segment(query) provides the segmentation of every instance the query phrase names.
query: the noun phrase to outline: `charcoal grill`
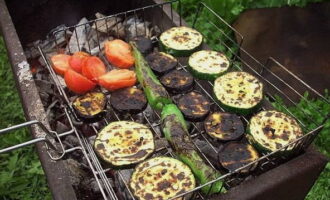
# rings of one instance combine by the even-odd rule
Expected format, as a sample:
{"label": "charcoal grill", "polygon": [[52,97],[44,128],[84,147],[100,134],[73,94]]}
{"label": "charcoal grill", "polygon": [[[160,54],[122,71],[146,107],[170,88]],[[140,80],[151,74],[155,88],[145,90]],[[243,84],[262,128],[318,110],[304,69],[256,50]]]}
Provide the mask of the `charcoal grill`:
{"label": "charcoal grill", "polygon": [[[69,130],[62,132],[51,130],[37,90],[19,40],[4,1],[0,0],[0,7],[1,25],[18,86],[24,107],[28,122],[1,130],[0,134],[24,127],[29,126],[35,139],[0,151],[2,153],[35,143],[50,186],[54,199],[76,199],[77,197],[66,175],[67,171],[63,159],[72,152],[80,151],[88,163],[88,167],[100,190],[101,197],[105,199],[135,199],[127,185],[129,170],[114,170],[102,164],[96,155],[89,140],[89,135],[84,134],[81,124],[72,107],[70,98],[73,96],[64,87],[50,65],[49,56],[40,45],[38,49],[54,85],[58,100],[57,112],[62,112],[64,120],[69,124]],[[281,148],[281,151],[293,146],[294,152],[291,156],[273,157],[276,152],[265,154],[258,160],[234,171],[225,174],[217,179],[206,184],[211,184],[218,180],[223,180],[229,191],[225,194],[210,196],[201,194],[199,190],[203,184],[190,191],[179,196],[183,196],[193,192],[193,199],[257,199],[261,198],[274,199],[283,198],[300,199],[304,197],[326,163],[326,159],[312,149],[308,147],[324,126],[325,121],[318,122],[302,110],[301,112],[314,126],[308,129],[309,125],[297,120],[305,130],[306,134],[294,142]],[[232,69],[248,71],[261,79],[266,87],[266,95],[268,100],[264,101],[261,109],[272,109],[271,102],[278,96],[282,97],[288,105],[296,105],[298,100],[302,98],[308,102],[302,92],[306,91],[328,103],[329,101],[274,59],[270,57],[266,64],[261,63],[241,47],[244,37],[202,2],[199,6],[192,26],[199,31],[201,23],[208,23],[211,30],[222,36],[217,42],[231,55]],[[127,9],[120,8],[116,11],[124,11],[78,25],[71,26],[52,32],[50,36],[55,42],[58,52],[62,48],[57,36],[79,28],[85,29],[97,22],[110,20],[117,17],[125,18],[135,16],[156,25],[163,31],[174,26],[187,25],[178,13],[174,11],[174,6],[180,13],[182,4],[179,0],[164,2],[160,0],[146,0],[129,4]],[[138,115],[122,115],[108,108],[108,115],[98,123],[87,125],[88,130],[97,134],[99,130],[111,121],[118,120],[131,120],[145,123],[151,128],[156,138],[162,138],[159,128],[160,120],[159,113],[149,109]],[[203,130],[199,123],[192,123],[193,129],[190,134],[195,141],[201,141],[208,146],[206,151],[201,145],[195,144],[202,156],[212,167],[217,167],[211,154],[216,154],[219,146],[204,134]],[[224,110],[214,101],[211,93],[212,83],[205,81],[195,81],[195,88],[213,101],[212,110]],[[69,148],[64,144],[63,139],[69,135],[75,135],[78,139],[78,144]],[[169,146],[165,146],[156,150],[156,155],[163,155],[174,156]],[[258,169],[246,175],[238,173],[241,169],[252,166],[258,162]],[[201,14],[206,14],[214,19],[214,23],[201,21]],[[185,58],[180,58],[179,68],[185,70],[187,61]],[[302,187],[296,189],[290,183],[301,180]],[[285,83],[288,78],[296,80],[297,85],[293,86]],[[102,54],[98,54],[106,64],[109,69],[113,68]],[[102,52],[101,41],[97,32],[98,51]],[[78,42],[78,49],[82,48],[79,44],[80,37],[73,35]],[[238,42],[232,40],[231,33],[235,34]],[[287,108],[283,106],[284,110],[296,118]],[[246,56],[249,62],[241,59],[242,54]],[[242,117],[242,120],[248,123],[248,118]],[[88,44],[86,51],[91,52]],[[239,53],[231,47],[239,49]],[[306,177],[299,177],[302,173]],[[109,180],[116,180],[115,184]],[[206,44],[202,47],[208,49]],[[25,30],[21,26],[20,31]],[[23,41],[29,41],[26,37]],[[278,66],[270,68],[270,65]],[[204,35],[207,41],[208,36]]]}

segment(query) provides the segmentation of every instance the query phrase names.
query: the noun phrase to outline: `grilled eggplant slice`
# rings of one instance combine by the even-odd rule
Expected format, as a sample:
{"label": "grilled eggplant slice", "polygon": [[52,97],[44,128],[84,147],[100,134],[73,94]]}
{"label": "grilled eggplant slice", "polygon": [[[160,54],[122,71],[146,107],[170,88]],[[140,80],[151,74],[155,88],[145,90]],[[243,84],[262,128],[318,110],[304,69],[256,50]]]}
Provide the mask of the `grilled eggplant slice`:
{"label": "grilled eggplant slice", "polygon": [[161,83],[163,84],[165,88],[172,92],[177,93],[179,93],[187,91],[192,88],[194,82],[194,78],[188,72],[180,70],[181,71],[176,70],[172,70],[172,71],[166,74],[160,78]]}
{"label": "grilled eggplant slice", "polygon": [[78,116],[82,118],[83,119],[92,121],[97,120],[101,117],[105,108],[106,104],[106,97],[103,93],[99,92],[90,92],[80,96],[79,96],[74,100],[72,104]]}
{"label": "grilled eggplant slice", "polygon": [[177,59],[170,55],[163,52],[156,52],[149,54],[146,58],[146,60],[148,63],[151,69],[158,75],[162,75],[172,70],[176,67],[178,63]]}
{"label": "grilled eggplant slice", "polygon": [[[284,146],[294,141],[303,135],[302,129],[301,128],[295,119],[281,112],[276,111],[272,110],[270,111],[262,111],[255,115],[251,118],[249,123],[248,132],[252,137],[247,137],[250,141],[259,151],[264,152],[272,152],[278,150]],[[286,151],[289,152],[293,149],[293,145],[289,145]]]}
{"label": "grilled eggplant slice", "polygon": [[163,51],[172,55],[182,57],[189,56],[194,52],[198,50],[201,46],[203,41],[203,37],[201,33],[200,33],[194,29],[187,27],[182,26],[180,27],[174,27],[167,30],[161,34],[160,39],[160,46]]}
{"label": "grilled eggplant slice", "polygon": [[94,146],[95,150],[100,157],[105,161],[110,164],[117,167],[122,166],[127,166],[138,163],[146,159],[150,155],[152,154],[155,148],[154,142],[153,135],[151,131],[147,126],[131,121],[117,121],[111,123],[104,128],[98,135],[95,141]]}
{"label": "grilled eggplant slice", "polygon": [[220,103],[224,109],[230,112],[238,113],[239,114],[246,115],[251,113],[258,109],[263,97],[263,85],[257,78],[250,74],[246,72],[231,72],[219,77],[215,81],[213,90],[216,98]]}
{"label": "grilled eggplant slice", "polygon": [[229,141],[236,140],[242,137],[244,133],[244,126],[242,122],[238,116],[234,114],[228,113],[216,112],[211,114],[210,114],[204,122],[204,127],[207,134],[216,139],[218,139],[222,141]]}
{"label": "grilled eggplant slice", "polygon": [[209,114],[210,108],[210,102],[208,99],[198,92],[194,91],[192,91],[182,96],[178,101],[178,106],[181,111],[185,117],[187,119],[193,121],[198,121],[202,120]]}
{"label": "grilled eggplant slice", "polygon": [[[258,159],[260,157],[259,156],[258,152],[254,149],[252,145],[240,142],[228,142],[219,152],[219,156],[218,154],[220,164],[226,169],[230,171],[233,171]],[[241,170],[240,172],[244,173],[254,170],[257,165],[257,163],[254,164]]]}
{"label": "grilled eggplant slice", "polygon": [[199,79],[212,81],[227,71],[230,65],[229,61],[226,56],[222,53],[214,51],[208,50],[202,50],[192,54],[189,58],[188,64],[188,68],[193,75],[195,77]]}
{"label": "grilled eggplant slice", "polygon": [[135,197],[139,200],[170,199],[175,196],[190,190],[195,187],[195,179],[189,167],[180,161],[173,158],[167,157],[156,157],[145,161],[137,165],[131,177],[129,184]]}
{"label": "grilled eggplant slice", "polygon": [[147,38],[143,37],[139,37],[134,40],[137,46],[137,47],[139,50],[143,55],[147,55],[153,51],[153,44],[151,40]]}
{"label": "grilled eggplant slice", "polygon": [[121,112],[137,113],[141,112],[146,108],[147,104],[147,100],[142,90],[132,87],[128,88],[127,88],[113,92],[110,97],[110,103],[111,105],[116,111]]}

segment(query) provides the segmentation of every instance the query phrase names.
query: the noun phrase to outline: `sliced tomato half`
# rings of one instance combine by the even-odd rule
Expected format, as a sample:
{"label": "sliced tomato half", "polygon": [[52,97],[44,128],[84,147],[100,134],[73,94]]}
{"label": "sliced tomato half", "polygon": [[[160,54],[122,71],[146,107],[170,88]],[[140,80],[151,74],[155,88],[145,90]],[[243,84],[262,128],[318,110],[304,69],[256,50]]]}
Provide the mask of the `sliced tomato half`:
{"label": "sliced tomato half", "polygon": [[129,68],[133,66],[135,61],[135,60],[133,56],[131,46],[127,43],[121,40],[117,39],[114,40],[105,42],[105,53],[106,57],[110,63],[119,68]]}
{"label": "sliced tomato half", "polygon": [[79,94],[83,94],[95,88],[96,84],[92,81],[82,75],[71,69],[68,69],[66,72],[64,77],[65,81],[66,84],[69,89],[75,93]]}
{"label": "sliced tomato half", "polygon": [[75,52],[71,57],[69,60],[69,64],[72,69],[79,73],[81,73],[82,69],[83,66],[87,58],[91,56],[87,53],[83,52],[79,51],[81,52]]}
{"label": "sliced tomato half", "polygon": [[106,67],[100,58],[99,58],[95,56],[92,56],[87,58],[82,68],[82,74],[89,79],[95,82],[97,82],[99,77],[105,74],[106,72]]}
{"label": "sliced tomato half", "polygon": [[110,91],[113,91],[122,88],[129,87],[135,85],[136,81],[136,75],[134,71],[131,71],[127,69],[118,69],[120,70],[114,69],[116,70],[112,70],[99,78],[99,85],[105,88]]}
{"label": "sliced tomato half", "polygon": [[52,66],[55,72],[60,75],[63,76],[65,73],[70,67],[69,63],[70,55],[62,54],[58,54],[51,57]]}

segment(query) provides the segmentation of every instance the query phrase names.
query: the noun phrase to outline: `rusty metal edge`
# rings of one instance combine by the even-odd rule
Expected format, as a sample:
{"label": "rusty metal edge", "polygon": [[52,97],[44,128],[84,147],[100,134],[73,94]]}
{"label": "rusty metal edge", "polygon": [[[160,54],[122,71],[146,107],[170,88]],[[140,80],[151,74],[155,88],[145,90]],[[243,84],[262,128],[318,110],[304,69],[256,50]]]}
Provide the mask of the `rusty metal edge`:
{"label": "rusty metal edge", "polygon": [[[18,89],[26,119],[29,120],[36,119],[42,122],[45,126],[49,128],[49,124],[46,118],[46,114],[41,102],[39,94],[31,74],[30,69],[14,25],[4,0],[0,0],[0,27],[6,46],[8,55],[11,65],[13,74],[14,74],[16,86]],[[63,161],[54,161],[50,159],[46,151],[45,143],[36,143],[36,149],[50,189],[53,199],[58,200],[72,200],[77,199],[75,193],[68,175],[68,172]],[[31,127],[30,130],[32,137],[41,137],[45,135],[38,127]]]}

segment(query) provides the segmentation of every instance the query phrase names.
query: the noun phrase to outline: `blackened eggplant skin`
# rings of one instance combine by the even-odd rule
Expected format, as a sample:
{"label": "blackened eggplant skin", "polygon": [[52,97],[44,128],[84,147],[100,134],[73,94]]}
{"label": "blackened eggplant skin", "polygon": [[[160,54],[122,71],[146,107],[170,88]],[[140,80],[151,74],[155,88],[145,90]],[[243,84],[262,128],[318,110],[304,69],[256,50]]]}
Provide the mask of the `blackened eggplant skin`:
{"label": "blackened eggplant skin", "polygon": [[79,96],[75,99],[74,100],[72,104],[76,114],[80,118],[86,122],[93,122],[98,121],[101,119],[105,112],[104,112],[106,105],[106,95],[101,92],[89,92],[81,96]]}
{"label": "blackened eggplant skin", "polygon": [[240,139],[243,135],[245,131],[243,123],[239,117],[235,114],[228,113],[222,112],[214,112],[208,116],[204,122],[204,128],[207,134],[216,139],[218,139],[222,141],[231,141]]}
{"label": "blackened eggplant skin", "polygon": [[173,70],[168,73],[162,76],[160,79],[161,82],[168,91],[175,93],[179,93],[188,91],[192,88],[194,83],[194,79],[191,74],[187,72],[182,70]]}
{"label": "blackened eggplant skin", "polygon": [[110,103],[111,105],[116,111],[124,113],[127,112],[132,114],[141,112],[146,108],[147,104],[147,100],[142,90],[133,87],[129,87],[124,89],[118,90],[112,93],[110,97]]}
{"label": "blackened eggplant skin", "polygon": [[147,38],[143,37],[137,37],[139,38],[135,38],[134,40],[136,44],[139,51],[145,56],[149,54],[153,51],[153,44],[151,40]]}
{"label": "blackened eggplant skin", "polygon": [[193,121],[200,121],[204,119],[209,114],[210,110],[210,101],[204,96],[198,92],[194,91],[193,91],[186,94],[179,98],[178,102],[178,106],[181,111],[185,117],[187,119]]}
{"label": "blackened eggplant skin", "polygon": [[[233,171],[258,159],[259,155],[252,145],[246,143],[240,142],[230,142],[225,144],[223,148],[219,150],[218,156],[221,166],[229,171]],[[254,170],[257,165],[257,163],[254,164],[239,171],[242,173],[246,173],[250,171]]]}
{"label": "blackened eggplant skin", "polygon": [[162,52],[156,52],[149,54],[146,58],[146,60],[151,68],[155,74],[160,75],[166,74],[167,73],[175,68],[177,68],[176,67],[178,63],[177,59],[170,55]]}

